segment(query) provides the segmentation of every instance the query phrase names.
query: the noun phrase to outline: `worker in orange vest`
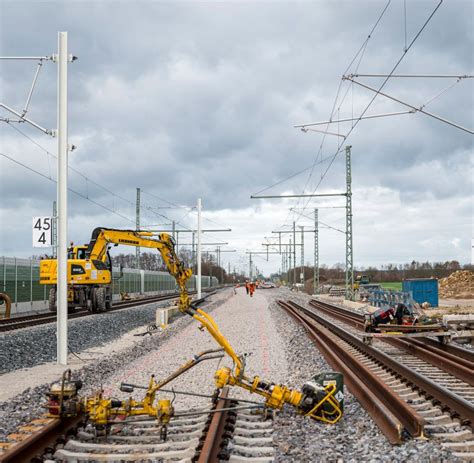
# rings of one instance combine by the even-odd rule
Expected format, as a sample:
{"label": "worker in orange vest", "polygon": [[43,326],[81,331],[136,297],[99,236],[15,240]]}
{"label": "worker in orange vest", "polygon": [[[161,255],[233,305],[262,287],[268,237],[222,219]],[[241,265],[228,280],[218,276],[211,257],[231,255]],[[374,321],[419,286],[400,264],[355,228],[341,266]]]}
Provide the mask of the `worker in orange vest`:
{"label": "worker in orange vest", "polygon": [[254,282],[251,282],[249,285],[249,286],[250,297],[253,297],[254,292],[256,288],[256,286]]}

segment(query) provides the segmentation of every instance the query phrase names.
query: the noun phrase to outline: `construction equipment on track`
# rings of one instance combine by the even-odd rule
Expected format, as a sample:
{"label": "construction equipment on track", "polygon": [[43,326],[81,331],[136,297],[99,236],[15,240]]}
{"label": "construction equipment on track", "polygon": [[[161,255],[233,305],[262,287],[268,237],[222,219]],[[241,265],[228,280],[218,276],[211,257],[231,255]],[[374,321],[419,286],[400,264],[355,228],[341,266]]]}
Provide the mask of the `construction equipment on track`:
{"label": "construction equipment on track", "polygon": [[367,344],[372,344],[372,337],[382,337],[386,336],[395,337],[414,337],[437,336],[442,343],[446,343],[450,342],[452,334],[447,326],[433,321],[433,320],[425,315],[422,310],[416,307],[413,309],[399,302],[395,307],[387,306],[380,308],[374,312],[365,314],[364,330],[367,334],[363,338]]}
{"label": "construction equipment on track", "polygon": [[[264,397],[265,401],[264,406],[273,409],[280,409],[286,404],[292,405],[301,415],[331,424],[336,423],[342,416],[342,375],[338,373],[322,373],[306,383],[300,391],[263,379],[258,376],[248,377],[245,373],[245,355],[238,355],[225,337],[212,317],[206,312],[191,302],[186,287],[186,282],[192,275],[191,269],[186,268],[175,253],[173,240],[166,234],[159,234],[159,241],[146,238],[147,234],[142,232],[97,228],[94,232],[84,258],[72,260],[69,266],[76,265],[84,272],[71,272],[69,280],[77,283],[77,275],[82,276],[79,287],[87,286],[84,282],[86,276],[92,277],[92,269],[97,270],[97,277],[103,277],[103,285],[110,284],[110,260],[107,255],[107,243],[119,243],[137,246],[156,247],[160,252],[169,272],[175,279],[180,291],[180,296],[177,305],[181,312],[190,316],[199,322],[199,328],[208,332],[219,345],[219,349],[206,351],[196,356],[168,377],[158,382],[151,376],[144,398],[138,401],[131,398],[124,401],[105,397],[101,391],[91,396],[83,398],[78,397],[79,385],[72,381],[70,372],[66,372],[60,384],[53,385],[49,395],[51,416],[70,417],[73,412],[86,414],[99,435],[107,434],[110,424],[119,416],[146,415],[156,418],[162,426],[166,426],[174,412],[172,405],[169,400],[160,399],[155,396],[163,386],[204,360],[219,358],[226,354],[232,359],[232,368],[225,366],[215,372],[214,381],[218,390],[230,386],[236,386]],[[136,385],[122,384],[121,389],[125,392],[132,392]],[[56,264],[55,260],[44,263],[44,267]],[[92,285],[97,284],[95,278]]]}
{"label": "construction equipment on track", "polygon": [[[68,304],[69,308],[82,307],[88,308],[92,312],[100,312],[110,309],[112,305],[112,262],[109,251],[111,245],[124,245],[137,247],[154,248],[158,250],[170,274],[178,277],[177,281],[183,278],[182,274],[191,271],[183,267],[175,253],[173,238],[165,233],[159,235],[158,240],[151,238],[152,233],[139,231],[111,229],[99,227],[93,231],[90,243],[84,246],[70,246],[68,257]],[[50,311],[56,312],[57,259],[43,259],[40,263],[40,283],[46,285],[52,285],[49,296],[49,307]]]}

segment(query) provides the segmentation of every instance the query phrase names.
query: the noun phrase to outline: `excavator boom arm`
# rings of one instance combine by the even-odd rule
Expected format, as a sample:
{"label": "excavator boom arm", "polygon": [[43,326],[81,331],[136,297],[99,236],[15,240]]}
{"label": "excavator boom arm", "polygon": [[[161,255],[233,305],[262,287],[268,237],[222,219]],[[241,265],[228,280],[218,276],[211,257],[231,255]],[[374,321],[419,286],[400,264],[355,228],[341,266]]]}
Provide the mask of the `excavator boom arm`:
{"label": "excavator boom arm", "polygon": [[180,291],[180,296],[179,307],[185,311],[190,303],[186,287],[186,282],[192,275],[191,269],[185,267],[176,254],[174,247],[174,242],[171,236],[165,233],[159,234],[158,240],[151,238],[154,235],[150,232],[143,232],[131,230],[124,230],[101,228],[96,228],[93,232],[88,248],[86,252],[86,257],[91,260],[102,260],[107,251],[107,247],[109,243],[138,247],[153,248],[159,251],[168,271],[175,279]]}
{"label": "excavator boom arm", "polygon": [[178,305],[180,311],[193,317],[199,322],[229,356],[233,360],[234,368],[224,367],[215,372],[215,382],[217,387],[221,388],[227,385],[237,386],[265,397],[267,406],[274,408],[280,408],[286,403],[291,404],[307,416],[330,423],[334,423],[340,419],[342,412],[338,402],[335,398],[335,385],[330,385],[319,389],[313,385],[305,392],[298,391],[262,379],[257,376],[250,378],[245,375],[245,363],[242,357],[236,353],[211,316],[204,311],[192,305],[186,287],[186,283],[193,273],[179,259],[175,252],[173,239],[170,235],[163,233],[158,236],[159,240],[151,239],[152,233],[129,230],[122,230],[98,228],[93,231],[91,242],[86,252],[86,258],[93,260],[101,260],[107,251],[107,247],[109,243],[140,247],[154,248],[158,249],[169,272],[175,278],[180,290],[180,299]]}

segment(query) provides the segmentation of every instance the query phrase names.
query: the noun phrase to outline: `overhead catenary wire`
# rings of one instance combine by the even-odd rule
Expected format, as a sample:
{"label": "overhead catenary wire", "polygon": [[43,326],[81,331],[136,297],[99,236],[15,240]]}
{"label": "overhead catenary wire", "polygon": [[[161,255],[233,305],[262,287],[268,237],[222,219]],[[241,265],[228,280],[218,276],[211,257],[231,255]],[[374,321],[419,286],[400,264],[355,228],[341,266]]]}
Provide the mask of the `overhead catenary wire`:
{"label": "overhead catenary wire", "polygon": [[431,103],[438,98],[448,91],[460,82],[461,82],[461,78],[458,78],[455,82],[445,88],[429,99],[427,102],[420,106],[421,109],[425,108],[427,105]]}
{"label": "overhead catenary wire", "polygon": [[[80,171],[69,165],[68,169],[84,178],[88,182],[93,184],[107,193],[131,205],[135,205],[133,202],[121,196],[100,184],[91,179],[85,174]],[[9,123],[7,125],[19,133],[34,144],[40,149],[46,153],[47,155],[57,159],[56,155],[52,153],[35,140],[26,134],[17,127]]]}
{"label": "overhead catenary wire", "polygon": [[[363,55],[368,44],[383,17],[391,3],[391,0],[388,0],[375,22],[366,38],[342,74],[345,75],[360,56],[360,58],[357,64],[357,68],[360,65]],[[321,162],[323,161],[322,156],[322,152],[326,137],[324,133],[318,152],[316,154],[309,176],[302,191],[304,193],[310,180],[319,157],[321,157]],[[329,118],[330,121],[334,114],[336,108],[343,83],[343,80],[341,79],[338,87]],[[284,222],[285,224],[291,216],[291,212],[289,212]],[[299,206],[301,200],[299,198],[296,205]],[[339,101],[339,108],[340,106],[344,100]],[[328,131],[329,123],[324,130]],[[344,97],[346,97],[347,91]]]}
{"label": "overhead catenary wire", "polygon": [[[362,118],[366,113],[378,95],[379,95],[391,76],[396,70],[408,52],[414,44],[440,7],[444,0],[440,0],[411,41],[395,64],[390,72],[386,76],[380,86],[362,112],[348,132],[345,139],[340,142],[336,151],[331,158],[330,162],[313,191],[313,193],[317,190],[333,164],[338,154],[343,151],[342,147]],[[311,200],[311,197],[306,203],[303,209],[306,210]]]}
{"label": "overhead catenary wire", "polygon": [[[170,201],[156,195],[148,191],[142,189],[141,192],[149,195],[157,199],[166,203],[175,208],[179,209],[183,209],[189,211],[187,215],[190,213],[197,214],[197,211],[195,206],[185,206],[176,204]],[[216,225],[227,227],[227,225],[225,225],[214,220],[203,216],[203,220],[214,223]],[[190,228],[188,227],[184,227],[188,229]]]}
{"label": "overhead catenary wire", "polygon": [[[68,188],[69,191],[86,200],[130,222],[135,223],[135,221],[129,218],[98,202],[71,188]],[[57,180],[54,179],[25,164],[2,152],[0,152],[0,155],[14,163],[38,175],[54,183],[57,183]]]}
{"label": "overhead catenary wire", "polygon": [[[446,79],[465,79],[474,78],[474,75],[466,74],[453,75],[441,74],[391,74],[390,78],[420,78],[427,79],[425,78]],[[371,78],[371,77],[375,78],[388,77],[388,74],[364,74],[354,73],[349,75],[349,77],[366,77]]]}
{"label": "overhead catenary wire", "polygon": [[[69,191],[80,197],[105,210],[131,223],[135,224],[135,220],[130,218],[103,204],[88,197],[82,193],[68,187],[68,191]],[[0,151],[0,156],[1,156],[18,165],[40,176],[45,179],[57,184],[57,182],[54,178],[50,177],[28,165],[23,163],[4,153]],[[228,244],[223,242],[219,244]]]}
{"label": "overhead catenary wire", "polygon": [[[311,164],[303,169],[281,180],[267,187],[252,194],[251,197],[257,196],[261,193],[266,191],[276,186],[285,182],[290,179],[295,177],[306,171],[310,170],[314,165],[315,164]],[[329,156],[328,156],[317,163],[317,165],[322,163],[331,157]]]}
{"label": "overhead catenary wire", "polygon": [[[116,193],[93,180],[85,174],[71,166],[68,166],[68,169],[82,177],[86,183],[86,194],[84,195],[74,190],[70,190],[79,195],[85,199],[89,200],[95,204],[100,205],[98,201],[92,200],[89,196],[89,183],[94,185],[113,197],[117,198],[129,205],[134,206],[134,202]],[[57,156],[51,152],[17,127],[8,123],[7,125],[27,139],[44,152],[46,153],[48,161],[49,176],[44,176],[52,181],[53,179],[51,172],[51,166],[49,160],[49,156],[50,156],[57,160]],[[159,217],[166,219],[171,223],[172,219],[165,215],[155,211],[153,208],[142,204],[140,208],[146,210]],[[105,209],[113,212],[115,208],[110,208],[104,205],[101,205]],[[117,213],[120,216],[128,221],[134,221],[129,218],[121,214]],[[176,222],[180,225],[185,226],[182,223]],[[24,165],[18,162],[16,162],[19,164]]]}
{"label": "overhead catenary wire", "polygon": [[353,79],[351,79],[354,83],[362,87],[372,91],[376,93],[376,95],[381,95],[389,99],[399,103],[403,105],[413,109],[415,112],[419,112],[445,123],[446,124],[454,127],[471,134],[474,134],[473,130],[459,125],[451,121],[424,110],[423,107],[427,104],[435,99],[447,90],[446,89],[437,95],[424,105],[420,107],[417,107],[385,93],[370,87],[364,84]]}
{"label": "overhead catenary wire", "polygon": [[[21,113],[0,102],[0,107],[16,115],[18,119],[10,119],[2,117],[0,121],[5,122],[11,127],[39,148],[46,153],[48,166],[49,176],[42,173],[30,166],[17,160],[7,154],[1,153],[3,157],[32,172],[55,183],[57,183],[52,174],[49,155],[58,160],[58,157],[45,148],[39,143],[11,123],[27,123],[35,127],[48,135],[55,135],[55,131],[44,128],[32,121],[26,117],[33,94],[43,62],[43,60],[50,60],[53,56],[27,57],[17,57],[0,57],[3,60],[36,60],[38,61],[31,86],[28,93],[24,107]],[[134,207],[135,203],[114,192],[89,178],[87,175],[68,165],[68,170],[77,174],[83,178],[85,182],[86,195],[69,187],[68,190],[82,198],[130,222],[136,222],[115,210],[115,197]],[[93,184],[108,194],[112,196],[113,207],[111,208],[89,197],[89,183]],[[150,207],[145,206],[144,209],[171,222],[173,221],[165,215],[157,212]],[[177,223],[182,226],[187,228],[182,222],[192,210],[191,208]],[[174,204],[166,200],[161,199],[169,204]]]}

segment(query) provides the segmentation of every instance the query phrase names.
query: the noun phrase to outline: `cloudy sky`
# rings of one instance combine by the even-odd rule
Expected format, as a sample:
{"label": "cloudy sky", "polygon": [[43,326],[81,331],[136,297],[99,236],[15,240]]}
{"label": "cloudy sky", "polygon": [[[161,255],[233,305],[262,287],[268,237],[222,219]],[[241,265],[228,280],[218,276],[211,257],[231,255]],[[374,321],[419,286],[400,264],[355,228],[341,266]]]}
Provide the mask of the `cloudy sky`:
{"label": "cloudy sky", "polygon": [[[167,228],[170,220],[181,221],[179,227],[196,227],[195,200],[202,197],[207,228],[233,228],[231,233],[206,234],[206,242],[224,241],[239,252],[223,254],[223,260],[244,268],[246,250],[258,250],[274,230],[288,230],[293,221],[310,228],[314,207],[319,207],[320,221],[339,229],[346,227],[344,209],[326,207],[344,205],[344,197],[310,199],[249,199],[256,192],[269,195],[340,192],[345,189],[344,152],[334,157],[338,144],[352,145],[352,162],[355,264],[359,266],[416,260],[471,260],[473,172],[473,135],[419,113],[360,121],[351,132],[351,122],[330,125],[329,132],[350,134],[349,139],[295,129],[292,125],[328,120],[334,107],[333,119],[356,117],[366,108],[374,93],[345,80],[337,93],[343,73],[389,74],[437,5],[439,0],[406,1],[406,15],[403,0],[392,0],[364,48],[360,49],[388,2],[384,0],[359,1],[265,2],[183,2],[130,1],[58,2],[0,0],[0,54],[4,56],[44,56],[56,52],[58,31],[69,31],[69,51],[80,58],[69,66],[69,137],[77,148],[70,156],[69,239],[86,243],[94,226],[134,228],[136,187],[142,188],[141,224]],[[55,197],[56,141],[25,124],[0,123],[0,255],[25,257],[41,251],[31,247],[31,216],[49,215]],[[399,64],[396,74],[473,74],[473,2],[469,0],[444,1]],[[384,92],[473,130],[473,79],[391,78],[384,87]],[[22,111],[37,66],[35,61],[0,61],[0,102]],[[56,64],[44,62],[27,115],[45,128],[56,127]],[[324,227],[320,232],[320,262],[330,265],[345,261],[344,234]],[[365,115],[407,111],[401,105],[378,95]],[[268,263],[259,257],[254,262],[267,273],[279,269],[282,258],[275,254]],[[312,262],[313,238],[308,232],[305,241],[305,262]],[[384,79],[359,76],[358,81],[378,88]],[[0,108],[0,118],[12,117]],[[179,240],[190,243],[189,234]]]}

